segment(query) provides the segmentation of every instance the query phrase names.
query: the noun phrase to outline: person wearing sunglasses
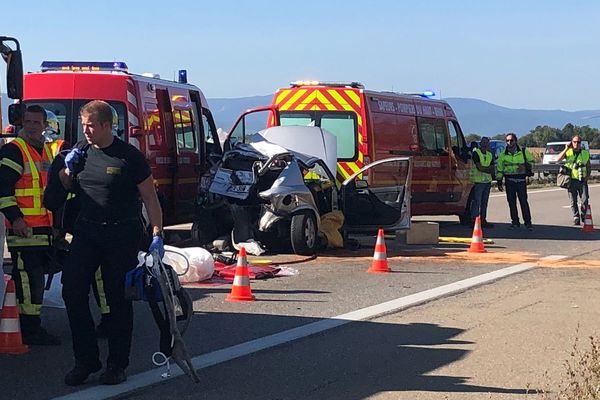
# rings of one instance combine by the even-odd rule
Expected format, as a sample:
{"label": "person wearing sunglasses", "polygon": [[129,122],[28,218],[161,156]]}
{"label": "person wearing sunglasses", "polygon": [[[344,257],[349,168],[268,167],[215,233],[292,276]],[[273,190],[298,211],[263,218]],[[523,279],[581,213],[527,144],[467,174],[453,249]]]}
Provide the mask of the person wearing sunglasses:
{"label": "person wearing sunglasses", "polygon": [[527,177],[532,175],[532,166],[534,162],[534,156],[524,147],[520,147],[517,143],[517,137],[515,133],[506,133],[506,149],[498,156],[496,177],[498,190],[503,191],[503,179],[506,187],[506,195],[509,206],[511,221],[510,229],[515,229],[520,227],[520,222],[517,207],[517,198],[520,205],[523,219],[525,225],[528,230],[533,230],[530,207],[529,207],[527,195]]}
{"label": "person wearing sunglasses", "polygon": [[[565,159],[565,167],[569,168],[571,172],[571,178],[568,190],[573,218],[573,225],[577,226],[581,224],[581,219],[585,218],[585,216],[589,201],[589,190],[587,181],[591,171],[590,155],[589,151],[583,148],[581,137],[576,134],[569,143],[565,145],[565,149],[558,155],[558,161]],[[580,198],[580,207],[577,203]]]}

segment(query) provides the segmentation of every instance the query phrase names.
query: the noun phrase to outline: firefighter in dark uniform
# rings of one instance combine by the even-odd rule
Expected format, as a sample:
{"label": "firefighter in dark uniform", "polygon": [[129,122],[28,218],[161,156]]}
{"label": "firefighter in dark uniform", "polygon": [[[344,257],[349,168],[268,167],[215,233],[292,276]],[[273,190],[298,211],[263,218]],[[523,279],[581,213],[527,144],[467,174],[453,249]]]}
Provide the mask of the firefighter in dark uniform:
{"label": "firefighter in dark uniform", "polygon": [[124,298],[124,282],[126,273],[137,266],[137,252],[143,229],[139,218],[141,205],[140,198],[146,208],[154,236],[149,250],[165,254],[162,239],[162,214],[154,186],[150,168],[141,152],[113,135],[114,108],[102,101],[95,100],[83,106],[80,112],[83,130],[88,147],[84,150],[78,143],[65,158],[65,168],[59,174],[62,184],[79,198],[81,209],[74,228],[73,238],[63,271],[63,293],[72,334],[75,366],[65,377],[65,384],[73,386],[83,384],[88,376],[102,368],[94,325],[89,306],[89,290],[97,269],[101,268],[103,281],[111,316],[108,325],[108,355],[106,368],[99,378],[100,383],[110,385],[121,383],[126,380],[125,369],[128,365],[132,334],[133,314],[131,301]]}
{"label": "firefighter in dark uniform", "polygon": [[13,264],[12,277],[15,282],[17,295],[20,305],[20,313],[21,331],[24,343],[34,345],[57,345],[61,343],[59,337],[49,334],[41,325],[41,312],[44,290],[44,274],[49,262],[49,252],[52,241],[52,214],[43,207],[43,191],[47,181],[47,173],[54,156],[51,147],[44,142],[43,132],[47,124],[45,109],[39,106],[29,106],[24,114],[23,127],[17,138],[3,146],[0,158],[0,209],[6,218],[7,233],[6,237]]}
{"label": "firefighter in dark uniform", "polygon": [[[69,244],[65,237],[68,233],[72,235],[75,222],[80,210],[79,199],[62,185],[59,174],[65,165],[65,156],[69,151],[61,139],[51,141],[49,145],[55,150],[55,157],[48,173],[48,183],[44,192],[44,206],[53,213],[54,243],[52,251],[52,261],[49,273],[56,273],[61,271],[69,248]],[[101,314],[101,320],[96,329],[97,338],[107,338],[107,326],[110,315],[110,309],[107,303],[102,280],[101,269],[98,268],[95,275],[95,280],[92,285],[93,293]]]}

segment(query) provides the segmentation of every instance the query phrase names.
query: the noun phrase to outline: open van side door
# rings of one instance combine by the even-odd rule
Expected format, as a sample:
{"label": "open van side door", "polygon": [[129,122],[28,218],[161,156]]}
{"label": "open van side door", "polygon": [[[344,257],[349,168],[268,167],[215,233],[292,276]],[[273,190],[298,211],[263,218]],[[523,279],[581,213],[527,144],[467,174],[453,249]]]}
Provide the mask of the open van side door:
{"label": "open van side door", "polygon": [[410,203],[412,171],[412,157],[394,157],[376,161],[367,165],[349,177],[342,183],[341,192],[341,208],[345,217],[344,232],[375,231],[379,228],[394,230],[409,229],[411,221]]}

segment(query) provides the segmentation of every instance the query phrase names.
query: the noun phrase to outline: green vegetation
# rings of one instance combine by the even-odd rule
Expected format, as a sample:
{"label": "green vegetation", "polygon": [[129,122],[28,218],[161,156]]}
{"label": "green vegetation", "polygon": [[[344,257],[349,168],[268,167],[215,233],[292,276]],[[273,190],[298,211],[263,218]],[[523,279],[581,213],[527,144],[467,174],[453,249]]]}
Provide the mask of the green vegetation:
{"label": "green vegetation", "polygon": [[[538,126],[527,134],[519,138],[519,144],[529,147],[535,147],[544,148],[546,143],[556,141],[569,141],[573,136],[578,135],[584,140],[589,142],[590,148],[595,149],[600,149],[600,129],[584,126],[581,127],[568,123],[561,129],[555,128],[548,126]],[[470,134],[465,137],[467,143],[478,140],[482,137],[476,134]],[[492,137],[492,139],[504,140],[506,134],[502,133]]]}

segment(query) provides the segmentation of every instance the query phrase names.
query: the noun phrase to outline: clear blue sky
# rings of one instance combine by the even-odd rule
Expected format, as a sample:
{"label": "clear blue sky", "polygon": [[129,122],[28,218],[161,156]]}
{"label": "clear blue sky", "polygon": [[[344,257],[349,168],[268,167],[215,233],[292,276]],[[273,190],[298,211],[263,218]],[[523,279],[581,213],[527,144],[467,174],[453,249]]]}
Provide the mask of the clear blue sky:
{"label": "clear blue sky", "polygon": [[333,81],[362,81],[368,89],[412,92],[432,89],[442,96],[476,98],[513,108],[581,110],[600,109],[600,22],[600,0],[547,1],[520,0],[492,1],[433,0],[423,1],[382,0],[366,1],[346,0],[254,1],[110,0],[82,2],[55,0],[2,1],[0,35],[16,36],[21,41],[26,71],[36,71],[42,60],[123,60],[133,73],[154,72],[172,80],[176,70],[187,68],[189,81],[201,87],[207,97],[239,97],[269,94],[293,80],[314,79]]}

